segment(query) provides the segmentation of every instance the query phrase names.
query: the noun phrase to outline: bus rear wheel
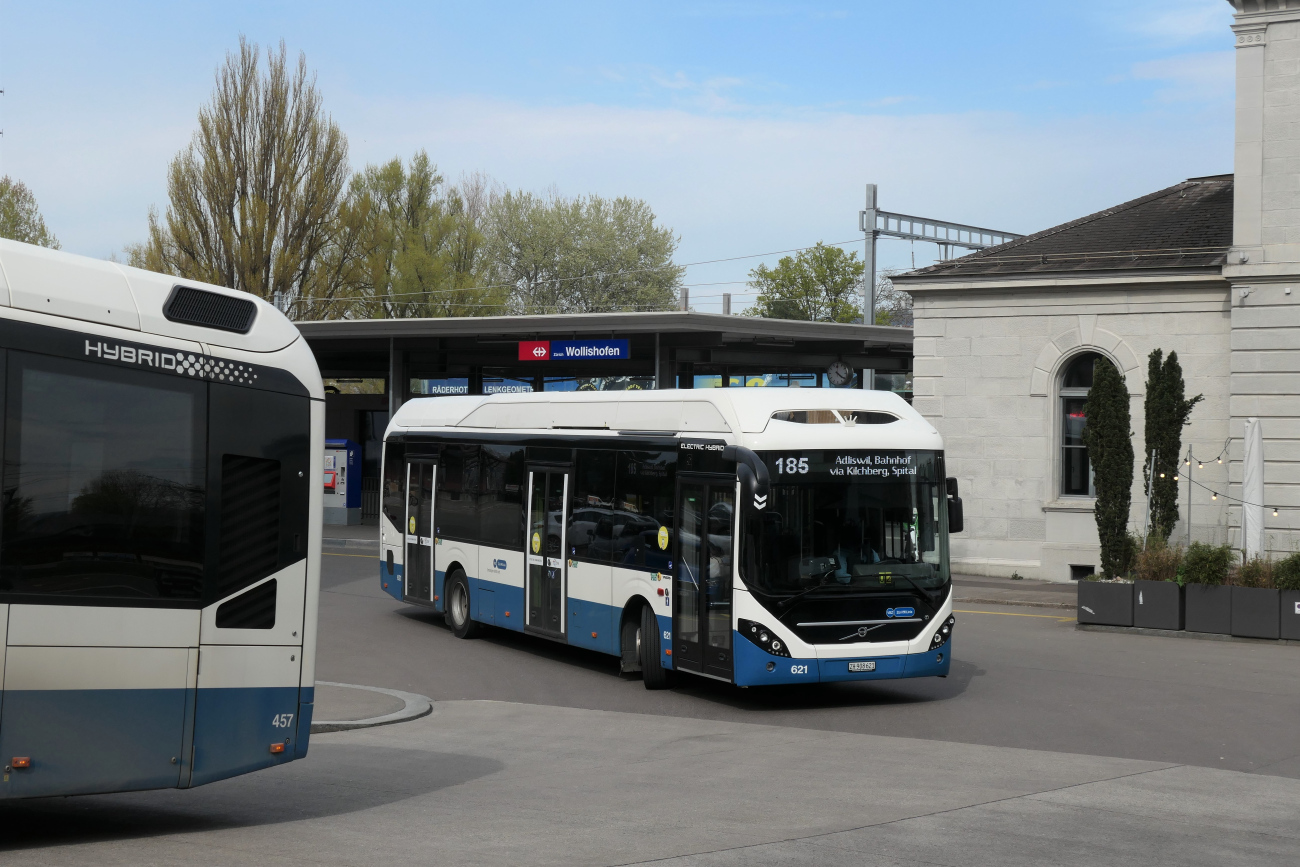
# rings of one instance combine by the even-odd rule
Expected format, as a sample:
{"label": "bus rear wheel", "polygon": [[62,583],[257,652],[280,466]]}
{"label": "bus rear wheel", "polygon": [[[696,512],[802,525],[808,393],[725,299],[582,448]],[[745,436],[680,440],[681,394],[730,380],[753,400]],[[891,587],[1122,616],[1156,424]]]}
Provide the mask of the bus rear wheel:
{"label": "bus rear wheel", "polygon": [[644,606],[641,612],[639,636],[640,659],[643,683],[646,688],[652,690],[664,689],[671,686],[672,672],[664,668],[661,661],[661,650],[660,633],[657,619],[650,606]]}
{"label": "bus rear wheel", "polygon": [[466,639],[476,637],[479,631],[479,624],[471,619],[470,592],[468,582],[464,572],[457,570],[447,580],[445,610],[445,622],[457,638]]}

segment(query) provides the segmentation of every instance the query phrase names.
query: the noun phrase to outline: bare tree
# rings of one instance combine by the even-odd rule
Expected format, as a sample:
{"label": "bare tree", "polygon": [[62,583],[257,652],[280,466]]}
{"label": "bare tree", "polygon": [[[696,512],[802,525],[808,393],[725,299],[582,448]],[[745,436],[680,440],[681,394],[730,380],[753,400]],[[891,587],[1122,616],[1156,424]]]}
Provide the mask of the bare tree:
{"label": "bare tree", "polygon": [[199,126],[190,145],[173,159],[168,169],[168,206],[162,219],[150,212],[148,241],[128,250],[132,264],[247,291],[286,307],[299,296],[332,295],[346,275],[353,250],[335,250],[335,258],[328,262],[331,245],[337,244],[336,225],[349,172],[346,137],[323,111],[315,80],[300,53],[296,67],[290,70],[283,41],[277,53],[267,50],[263,66],[260,48],[241,37],[238,51],[229,53],[218,73],[212,100],[199,111]]}

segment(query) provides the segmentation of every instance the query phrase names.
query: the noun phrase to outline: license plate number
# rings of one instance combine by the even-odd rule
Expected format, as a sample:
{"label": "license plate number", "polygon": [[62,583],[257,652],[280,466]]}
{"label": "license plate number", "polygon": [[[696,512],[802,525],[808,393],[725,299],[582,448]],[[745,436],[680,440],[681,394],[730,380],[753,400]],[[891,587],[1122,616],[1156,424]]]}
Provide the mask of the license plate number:
{"label": "license plate number", "polygon": [[861,661],[859,662],[852,662],[848,663],[848,670],[851,672],[867,672],[874,671],[876,667],[875,661]]}

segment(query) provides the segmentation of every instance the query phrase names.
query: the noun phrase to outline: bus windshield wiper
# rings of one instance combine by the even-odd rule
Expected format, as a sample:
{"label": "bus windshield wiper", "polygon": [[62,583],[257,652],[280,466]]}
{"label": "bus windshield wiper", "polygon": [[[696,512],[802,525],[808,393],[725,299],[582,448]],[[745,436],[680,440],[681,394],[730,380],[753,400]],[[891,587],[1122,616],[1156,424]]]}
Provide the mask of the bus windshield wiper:
{"label": "bus windshield wiper", "polygon": [[892,577],[901,578],[904,580],[922,595],[930,606],[933,607],[937,604],[929,591],[923,588],[906,575],[901,573],[897,573]]}
{"label": "bus windshield wiper", "polygon": [[[824,580],[817,584],[783,600],[778,604],[777,609],[778,617],[782,611],[786,610],[796,601],[818,590],[837,586],[828,581]],[[864,588],[854,587],[851,585],[842,585],[837,589],[850,590],[861,590]]]}

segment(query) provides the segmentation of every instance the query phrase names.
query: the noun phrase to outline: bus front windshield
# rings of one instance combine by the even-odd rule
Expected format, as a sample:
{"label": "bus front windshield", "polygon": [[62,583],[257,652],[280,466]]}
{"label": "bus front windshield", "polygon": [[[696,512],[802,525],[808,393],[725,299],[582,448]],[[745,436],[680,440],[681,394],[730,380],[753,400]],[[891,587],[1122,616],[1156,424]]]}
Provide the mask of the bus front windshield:
{"label": "bus front windshield", "polygon": [[929,451],[815,451],[762,453],[772,480],[767,508],[752,513],[746,522],[741,575],[748,587],[766,596],[784,596],[821,587],[887,592],[917,588],[929,593],[946,585],[949,580],[945,496],[939,455]]}

